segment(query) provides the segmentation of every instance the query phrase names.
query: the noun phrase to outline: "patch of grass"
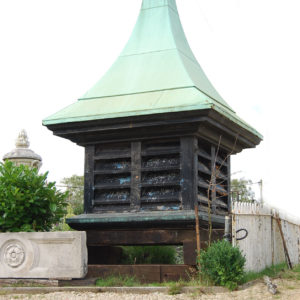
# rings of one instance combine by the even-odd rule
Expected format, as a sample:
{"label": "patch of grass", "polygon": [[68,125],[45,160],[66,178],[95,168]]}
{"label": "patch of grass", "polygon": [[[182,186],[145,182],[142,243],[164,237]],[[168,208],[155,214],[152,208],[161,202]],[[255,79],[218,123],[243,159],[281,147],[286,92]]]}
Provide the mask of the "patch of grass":
{"label": "patch of grass", "polygon": [[285,263],[281,263],[283,264],[274,265],[263,270],[264,271],[258,272],[248,272],[245,274],[242,282],[244,283],[258,279],[263,278],[263,276],[267,276],[271,278],[273,278],[279,276],[280,274],[284,274],[287,269],[287,265]]}
{"label": "patch of grass", "polygon": [[[141,286],[164,287],[169,287],[169,294],[173,295],[181,293],[182,288],[188,286],[194,286],[201,287],[211,285],[211,283],[199,279],[199,277],[191,277],[189,280],[170,281],[160,283],[156,283],[142,284],[139,280],[134,277],[126,276],[115,276],[113,275],[106,278],[98,279],[96,282],[96,286],[103,287],[124,287]],[[250,272],[246,273],[243,279],[242,283],[244,283],[258,279],[260,279],[264,276],[268,276],[272,278],[297,279],[300,280],[300,265],[296,266],[293,270],[288,270],[287,265],[284,263],[272,266],[260,272]],[[294,287],[288,285],[287,289],[293,289]]]}
{"label": "patch of grass", "polygon": [[292,270],[286,270],[286,271],[281,273],[279,277],[285,279],[287,279],[300,280],[300,265],[295,266]]}
{"label": "patch of grass", "polygon": [[300,275],[300,264],[298,265],[293,268],[293,271],[299,273]]}
{"label": "patch of grass", "polygon": [[4,291],[0,289],[0,295],[7,295],[9,293],[6,291]]}
{"label": "patch of grass", "polygon": [[200,281],[195,279],[192,279],[188,281],[183,280],[175,281],[167,281],[160,283],[157,282],[153,283],[146,284],[147,286],[158,287],[170,287],[176,284],[178,284],[182,286],[182,287],[187,286],[203,286],[203,285]]}
{"label": "patch of grass", "polygon": [[184,286],[182,282],[175,282],[169,285],[169,287],[168,294],[171,295],[175,295],[180,294],[183,286]]}
{"label": "patch of grass", "polygon": [[192,279],[188,281],[181,280],[177,281],[168,281],[160,283],[159,282],[147,283],[142,283],[137,279],[134,277],[117,275],[111,275],[111,276],[104,278],[100,278],[96,280],[96,286],[103,287],[130,287],[134,286],[157,287],[168,287],[169,289],[169,293],[173,294],[180,293],[181,288],[187,286],[198,286],[202,285],[199,280],[193,279]]}
{"label": "patch of grass", "polygon": [[101,278],[97,279],[96,284],[96,286],[103,287],[126,287],[141,286],[142,284],[134,277],[127,276],[123,276],[119,275],[119,276],[112,275],[110,276],[105,278]]}
{"label": "patch of grass", "polygon": [[45,285],[33,282],[29,282],[17,281],[19,282],[15,282],[8,284],[3,285],[3,287],[47,287],[47,285]]}

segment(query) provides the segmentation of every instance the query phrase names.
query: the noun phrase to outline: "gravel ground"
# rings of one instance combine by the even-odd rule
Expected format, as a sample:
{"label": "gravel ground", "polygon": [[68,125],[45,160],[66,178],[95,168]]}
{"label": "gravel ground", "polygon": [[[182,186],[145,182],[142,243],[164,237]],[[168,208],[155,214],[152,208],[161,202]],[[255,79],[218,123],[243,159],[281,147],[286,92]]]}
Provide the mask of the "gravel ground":
{"label": "gravel ground", "polygon": [[258,282],[249,287],[245,288],[244,290],[214,294],[205,294],[201,293],[201,288],[199,292],[191,294],[168,295],[160,293],[153,293],[144,295],[138,294],[102,293],[89,293],[67,292],[59,292],[47,294],[27,295],[0,295],[0,300],[23,299],[27,299],[34,300],[38,299],[53,300],[77,300],[81,299],[86,300],[116,300],[114,299],[123,300],[164,300],[179,299],[190,300],[194,299],[209,300],[230,300],[234,299],[241,300],[256,300],[277,299],[296,300],[300,300],[300,286],[299,281],[291,280],[283,280],[279,279],[274,282],[277,282],[279,294],[272,296],[267,290],[265,284]]}

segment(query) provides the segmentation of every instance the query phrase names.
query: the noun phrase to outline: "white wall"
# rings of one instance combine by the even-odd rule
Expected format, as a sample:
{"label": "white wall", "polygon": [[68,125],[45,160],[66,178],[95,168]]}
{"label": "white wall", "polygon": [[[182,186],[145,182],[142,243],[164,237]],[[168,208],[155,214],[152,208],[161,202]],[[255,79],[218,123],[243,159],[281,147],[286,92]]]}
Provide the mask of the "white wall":
{"label": "white wall", "polygon": [[[285,261],[285,257],[283,244],[279,229],[275,216],[277,216],[281,219],[282,229],[291,261],[293,265],[299,264],[299,257],[300,251],[299,247],[300,229],[299,222],[281,214],[270,207],[250,203],[234,202],[232,208],[232,223],[233,245],[238,245],[242,252],[246,258],[246,264],[245,269],[248,271],[260,271],[273,264],[278,264]],[[248,232],[248,238],[239,241],[236,239],[240,236],[235,236],[235,232],[244,227]]]}

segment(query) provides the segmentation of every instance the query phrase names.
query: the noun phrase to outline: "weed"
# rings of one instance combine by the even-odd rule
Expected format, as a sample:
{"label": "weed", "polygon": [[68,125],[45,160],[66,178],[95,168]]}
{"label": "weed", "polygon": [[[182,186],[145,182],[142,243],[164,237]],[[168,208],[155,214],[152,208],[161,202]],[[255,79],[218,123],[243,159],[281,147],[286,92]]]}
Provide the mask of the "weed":
{"label": "weed", "polygon": [[282,274],[286,274],[287,266],[285,263],[281,263],[283,264],[274,265],[263,270],[264,271],[258,272],[247,272],[244,276],[242,283],[244,283],[258,279],[263,278],[263,276],[267,276],[271,278],[273,278],[277,276],[282,273]]}
{"label": "weed", "polygon": [[0,295],[5,295],[9,292],[5,291],[4,291],[0,289]]}
{"label": "weed", "polygon": [[176,282],[169,284],[169,288],[168,293],[169,295],[173,295],[180,294],[183,286],[183,283],[181,282]]}
{"label": "weed", "polygon": [[139,286],[142,284],[134,277],[127,276],[123,276],[119,275],[119,276],[112,275],[110,276],[105,278],[101,278],[97,279],[96,284],[96,286],[103,287],[121,287],[125,286],[126,287]]}

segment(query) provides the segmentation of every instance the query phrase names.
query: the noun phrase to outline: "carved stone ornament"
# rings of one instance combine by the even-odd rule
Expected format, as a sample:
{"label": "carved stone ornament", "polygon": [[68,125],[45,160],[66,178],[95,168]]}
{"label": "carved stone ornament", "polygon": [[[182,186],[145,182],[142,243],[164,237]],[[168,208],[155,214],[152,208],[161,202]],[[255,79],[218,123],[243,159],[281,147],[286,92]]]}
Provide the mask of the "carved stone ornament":
{"label": "carved stone ornament", "polygon": [[39,170],[42,164],[42,160],[41,156],[37,154],[29,148],[30,143],[27,134],[25,130],[22,130],[19,134],[15,144],[16,148],[14,149],[10,152],[4,155],[3,160],[9,160],[13,162],[14,164],[18,166],[22,164],[22,165],[26,165],[33,168],[37,168]]}
{"label": "carved stone ornament", "polygon": [[42,279],[53,278],[57,279],[76,278],[84,278],[87,273],[87,267],[88,261],[86,241],[86,232],[78,232],[65,231],[63,232],[14,232],[0,233],[0,295],[1,293],[1,279],[13,278]]}
{"label": "carved stone ornament", "polygon": [[16,148],[29,148],[30,145],[28,137],[26,132],[23,128],[19,134],[15,144],[16,146]]}
{"label": "carved stone ornament", "polygon": [[11,242],[13,243],[8,244],[4,250],[4,262],[9,266],[13,268],[16,268],[22,265],[25,259],[25,252],[23,247],[20,243],[16,242]]}

